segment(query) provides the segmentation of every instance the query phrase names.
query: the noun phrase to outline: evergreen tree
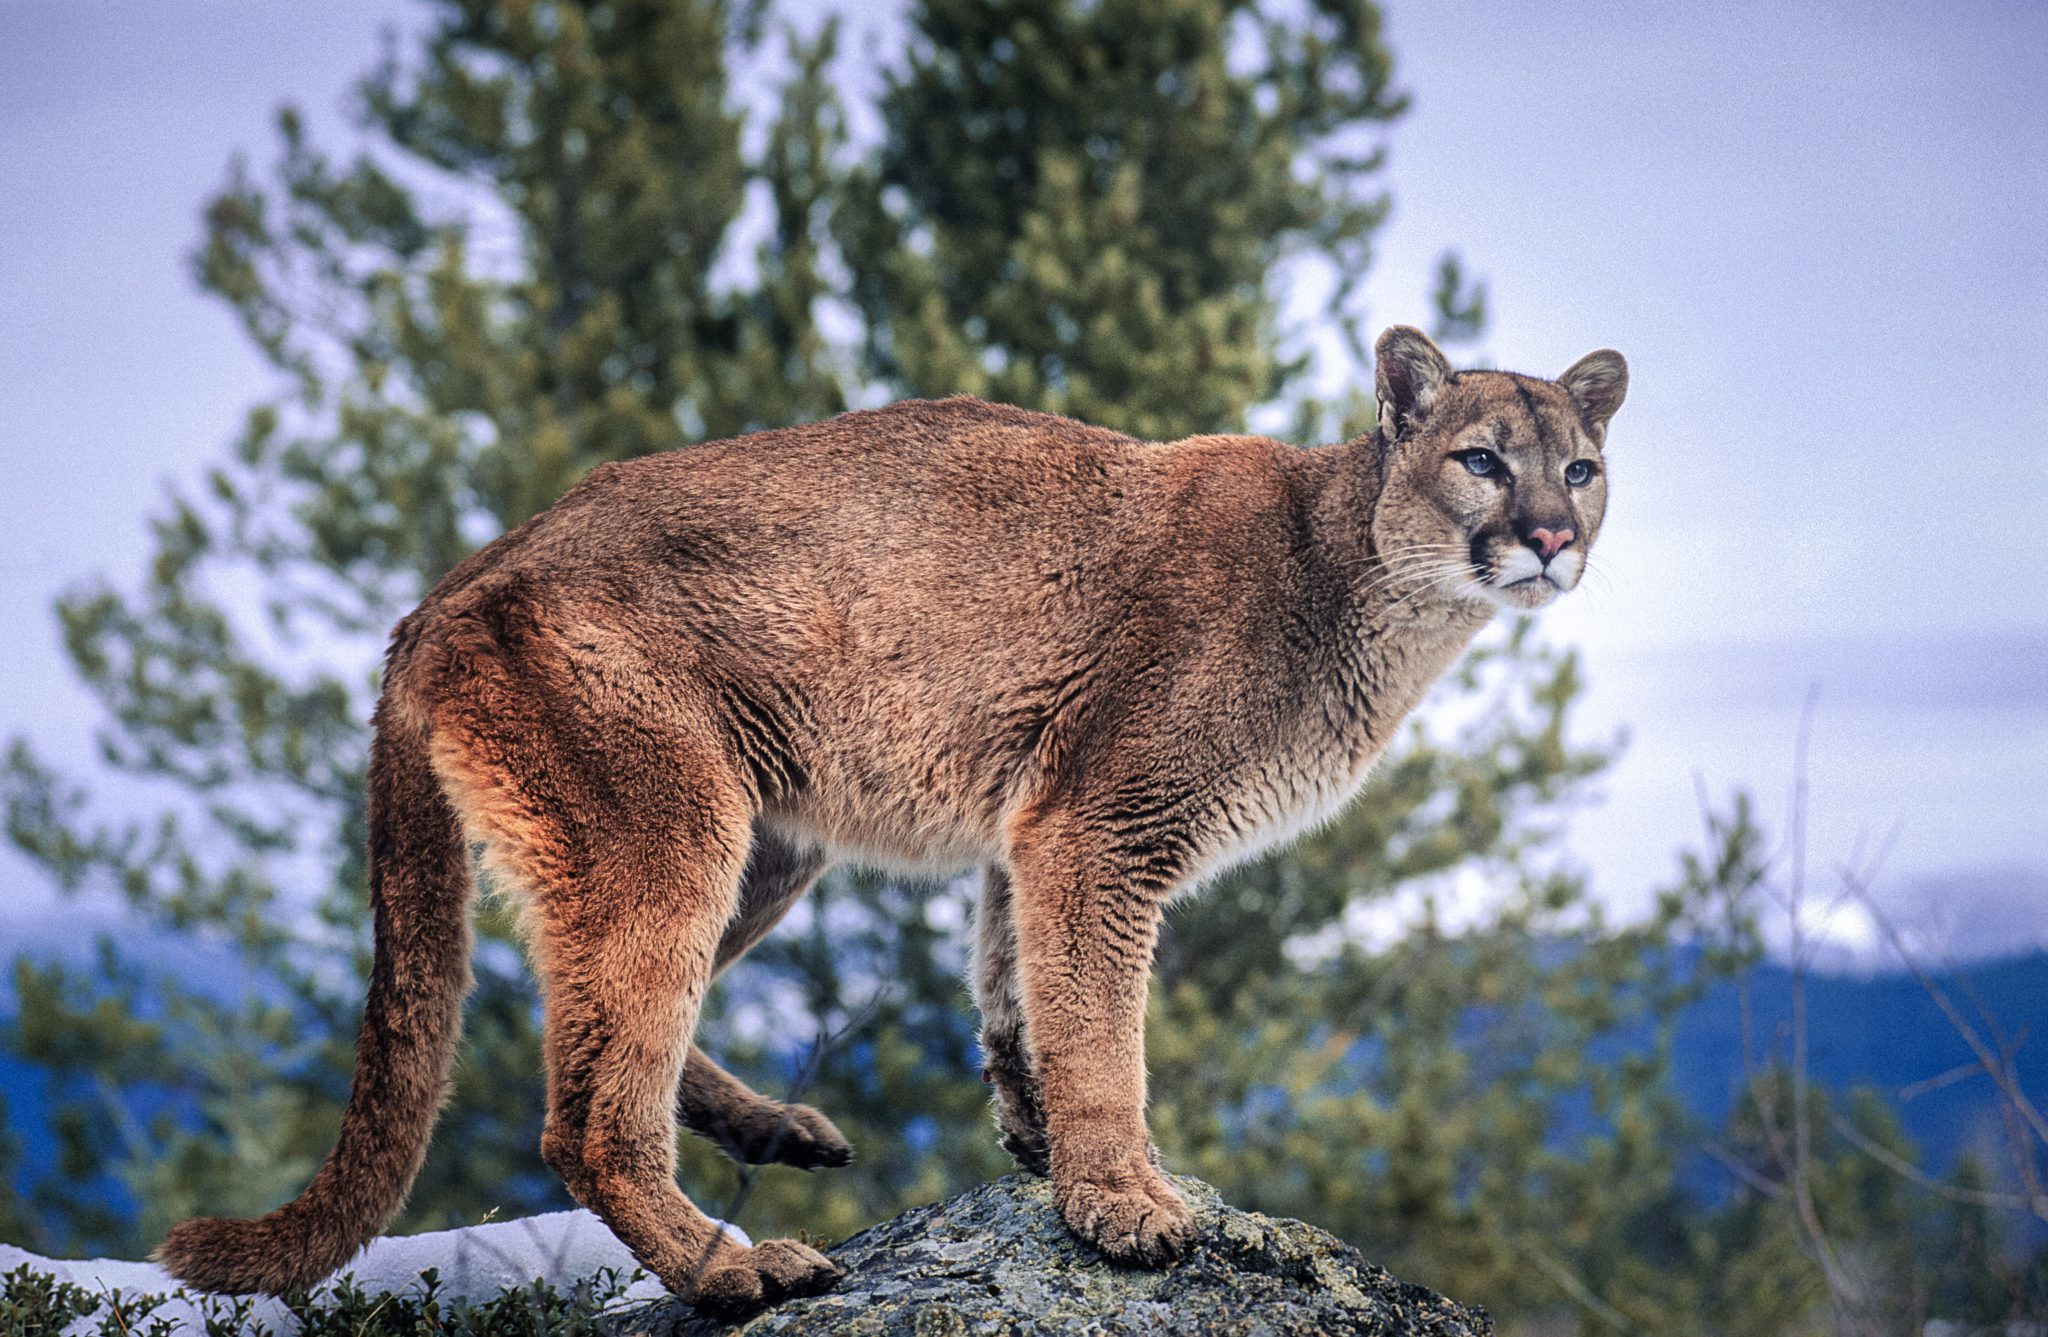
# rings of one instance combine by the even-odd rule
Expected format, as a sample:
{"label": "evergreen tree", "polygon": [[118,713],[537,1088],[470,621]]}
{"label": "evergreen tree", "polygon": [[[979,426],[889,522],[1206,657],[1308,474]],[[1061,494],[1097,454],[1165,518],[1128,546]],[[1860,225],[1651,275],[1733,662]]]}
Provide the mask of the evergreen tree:
{"label": "evergreen tree", "polygon": [[[83,793],[15,744],[4,780],[10,836],[67,889],[117,889],[160,943],[194,940],[220,970],[150,970],[146,948],[86,972],[46,965],[27,970],[10,1041],[52,1074],[71,1135],[64,1165],[46,1179],[67,1245],[135,1250],[188,1212],[265,1209],[309,1173],[332,1139],[366,967],[362,782],[375,659],[385,630],[440,574],[479,543],[533,514],[598,462],[837,411],[840,383],[814,324],[821,210],[841,129],[825,74],[834,36],[790,43],[790,73],[758,155],[747,155],[726,62],[766,55],[735,41],[722,0],[617,0],[521,4],[443,0],[419,51],[391,54],[359,89],[365,152],[339,163],[311,144],[295,111],[280,115],[281,156],[266,176],[238,164],[206,213],[197,279],[230,307],[279,376],[280,393],[252,410],[230,457],[154,522],[158,551],[139,590],[90,585],[59,603],[69,654],[109,716],[100,740],[108,764],[163,794],[160,817],[138,823],[99,818]],[[563,1203],[535,1153],[540,1113],[531,988],[493,910],[454,1101],[405,1225],[445,1224]],[[757,185],[772,206],[765,228],[743,230],[742,208]],[[119,1170],[126,1195],[96,1181],[99,1170]]]}
{"label": "evergreen tree", "polygon": [[1946,1178],[1948,1194],[1932,1217],[1926,1252],[1932,1263],[1928,1302],[1930,1316],[1975,1327],[2032,1318],[2017,1270],[2008,1259],[2009,1229],[1999,1210],[1985,1201],[1992,1191],[1991,1179],[1978,1158],[1965,1153]]}
{"label": "evergreen tree", "polygon": [[1245,0],[1036,0],[995,6],[974,0],[921,0],[911,6],[911,50],[881,99],[887,137],[874,161],[854,174],[839,230],[853,274],[853,295],[866,320],[870,370],[912,394],[966,393],[1070,415],[1155,440],[1241,427],[1248,408],[1285,395],[1305,363],[1281,350],[1279,277],[1293,263],[1318,258],[1337,275],[1326,315],[1346,329],[1386,204],[1376,132],[1405,108],[1371,0],[1319,0],[1281,14]]}
{"label": "evergreen tree", "polygon": [[[1525,623],[1477,650],[1437,694],[1467,725],[1447,736],[1418,721],[1354,806],[1300,847],[1236,872],[1172,919],[1162,966],[1162,1012],[1154,1028],[1155,1118],[1163,1151],[1179,1154],[1238,1202],[1326,1223],[1402,1276],[1525,1318],[1600,1299],[1615,1261],[1684,1253],[1686,1229],[1670,1215],[1686,1122],[1669,1089],[1669,1022],[1718,963],[1680,945],[1722,877],[1742,875],[1744,859],[1724,855],[1712,871],[1697,861],[1644,922],[1613,928],[1556,849],[1562,805],[1607,753],[1570,744],[1569,712],[1580,691],[1575,657],[1528,644]],[[1361,944],[1357,918],[1407,895],[1406,930]],[[1493,907],[1457,931],[1441,924],[1435,898],[1488,895]]]}
{"label": "evergreen tree", "polygon": [[8,1121],[9,1109],[5,1098],[0,1096],[0,1241],[38,1242],[41,1231],[30,1205],[16,1187],[15,1181],[21,1166],[21,1140],[10,1131],[12,1126]]}

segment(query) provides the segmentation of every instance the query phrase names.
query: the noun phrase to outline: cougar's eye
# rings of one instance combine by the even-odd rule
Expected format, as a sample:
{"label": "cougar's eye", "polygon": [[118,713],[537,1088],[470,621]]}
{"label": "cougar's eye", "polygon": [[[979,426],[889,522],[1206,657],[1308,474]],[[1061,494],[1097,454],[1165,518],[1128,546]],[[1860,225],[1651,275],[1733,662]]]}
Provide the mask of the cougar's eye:
{"label": "cougar's eye", "polygon": [[1568,464],[1563,472],[1565,480],[1570,486],[1583,487],[1590,482],[1594,474],[1594,467],[1589,460],[1577,460]]}
{"label": "cougar's eye", "polygon": [[1504,472],[1504,467],[1500,458],[1488,450],[1475,448],[1461,453],[1456,457],[1472,475],[1483,477],[1496,476]]}

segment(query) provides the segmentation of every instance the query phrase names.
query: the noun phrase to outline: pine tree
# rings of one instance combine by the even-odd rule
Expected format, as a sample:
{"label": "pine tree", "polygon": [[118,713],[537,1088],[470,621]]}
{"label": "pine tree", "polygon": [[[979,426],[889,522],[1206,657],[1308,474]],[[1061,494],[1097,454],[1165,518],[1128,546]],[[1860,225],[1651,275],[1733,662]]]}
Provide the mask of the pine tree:
{"label": "pine tree", "polygon": [[2008,1260],[2010,1229],[2000,1211],[1982,1201],[1993,1190],[1990,1178],[1979,1159],[1965,1153],[1947,1176],[1945,1186],[1952,1194],[1932,1216],[1932,1230],[1924,1248],[1931,1265],[1928,1304],[1929,1316],[1975,1327],[2031,1318],[2014,1266]]}
{"label": "pine tree", "polygon": [[41,1232],[30,1205],[16,1187],[16,1180],[21,1168],[21,1140],[10,1131],[8,1103],[0,1096],[0,1241],[39,1242]]}
{"label": "pine tree", "polygon": [[1337,275],[1326,314],[1340,327],[1357,316],[1351,301],[1387,207],[1377,131],[1403,110],[1376,6],[1365,0],[1319,0],[1281,17],[1245,0],[979,3],[975,0],[924,0],[912,6],[909,63],[892,76],[882,100],[887,136],[874,161],[854,175],[840,227],[873,372],[912,394],[968,393],[1073,416],[1155,440],[1241,427],[1250,407],[1284,396],[1306,364],[1281,349],[1279,277],[1285,266],[1318,259]]}
{"label": "pine tree", "polygon": [[[599,462],[837,411],[840,381],[815,326],[821,211],[842,129],[825,74],[834,34],[788,43],[790,72],[759,153],[749,157],[727,70],[732,54],[760,65],[770,52],[736,40],[722,0],[623,0],[522,4],[443,0],[421,50],[390,54],[359,90],[364,153],[337,163],[311,143],[296,111],[280,114],[280,158],[267,175],[238,162],[206,213],[196,277],[231,308],[279,376],[279,394],[253,409],[228,459],[154,521],[158,550],[139,589],[87,586],[59,603],[69,654],[109,716],[101,738],[108,765],[163,795],[155,820],[110,820],[17,742],[5,773],[9,834],[67,889],[118,890],[155,937],[96,972],[35,967],[10,1039],[52,1073],[74,1132],[52,1191],[72,1245],[134,1249],[189,1211],[267,1208],[309,1172],[333,1136],[365,970],[362,776],[375,661],[384,630],[446,569],[481,542],[530,516]],[[406,1224],[444,1224],[564,1202],[535,1152],[540,1112],[532,994],[500,913],[489,915],[457,1092]],[[154,949],[187,941],[223,971],[151,970]],[[773,208],[765,228],[742,227],[747,192],[759,184]],[[149,1023],[99,1028],[110,998]]]}

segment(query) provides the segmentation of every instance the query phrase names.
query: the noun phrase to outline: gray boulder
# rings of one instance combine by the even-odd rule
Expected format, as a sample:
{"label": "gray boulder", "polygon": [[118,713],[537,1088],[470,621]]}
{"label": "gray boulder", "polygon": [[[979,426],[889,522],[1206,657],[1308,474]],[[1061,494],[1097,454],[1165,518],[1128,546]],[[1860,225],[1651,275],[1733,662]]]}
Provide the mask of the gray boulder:
{"label": "gray boulder", "polygon": [[1173,1177],[1194,1210],[1202,1234],[1195,1248],[1174,1266],[1159,1272],[1113,1267],[1071,1236],[1059,1219],[1048,1180],[1012,1175],[864,1231],[829,1252],[849,1275],[828,1294],[784,1302],[736,1328],[699,1316],[676,1302],[626,1315],[622,1331],[684,1337],[844,1334],[871,1337],[963,1337],[980,1334],[1219,1335],[1369,1334],[1406,1337],[1481,1337],[1494,1331],[1486,1313],[1398,1281],[1328,1233],[1303,1223],[1236,1210],[1201,1180]]}

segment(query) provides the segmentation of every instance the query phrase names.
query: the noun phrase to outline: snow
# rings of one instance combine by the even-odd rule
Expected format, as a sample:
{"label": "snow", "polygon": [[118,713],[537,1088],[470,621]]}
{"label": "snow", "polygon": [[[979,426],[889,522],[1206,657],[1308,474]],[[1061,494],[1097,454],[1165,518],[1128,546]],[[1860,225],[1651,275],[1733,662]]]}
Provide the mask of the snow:
{"label": "snow", "polygon": [[[385,1237],[374,1241],[341,1273],[367,1294],[400,1292],[419,1286],[422,1271],[437,1268],[443,1297],[480,1301],[539,1279],[562,1291],[608,1267],[626,1279],[638,1266],[629,1251],[591,1212],[578,1210],[411,1236]],[[0,1243],[0,1275],[25,1265],[96,1294],[132,1297],[178,1291],[180,1284],[154,1263],[105,1259],[77,1260],[49,1259]],[[150,1318],[173,1320],[181,1329],[201,1330],[199,1307],[181,1296],[150,1312]],[[260,1300],[251,1318],[275,1329],[291,1330],[279,1301]],[[625,1300],[655,1300],[666,1293],[658,1281],[644,1277],[630,1285]],[[73,1325],[74,1333],[94,1330],[98,1319],[84,1319]],[[740,1228],[727,1224],[724,1230],[741,1243],[751,1242]]]}

